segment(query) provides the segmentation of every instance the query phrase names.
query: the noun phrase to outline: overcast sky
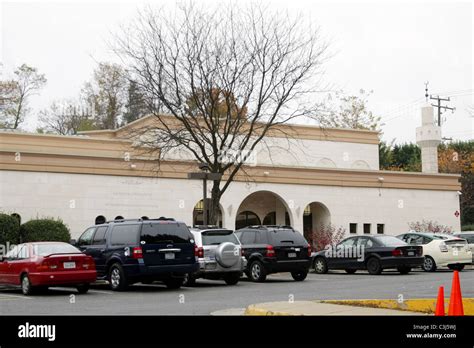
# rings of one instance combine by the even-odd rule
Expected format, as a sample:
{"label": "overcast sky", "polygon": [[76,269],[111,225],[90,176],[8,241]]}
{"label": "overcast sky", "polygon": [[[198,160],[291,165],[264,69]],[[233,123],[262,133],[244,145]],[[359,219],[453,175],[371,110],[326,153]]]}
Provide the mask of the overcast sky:
{"label": "overcast sky", "polygon": [[[350,1],[326,1],[280,0],[269,2],[273,7],[295,11],[301,11],[321,27],[322,33],[331,43],[331,51],[336,54],[326,65],[325,81],[350,93],[355,93],[362,88],[375,91],[370,98],[370,108],[383,118],[383,139],[389,141],[395,138],[397,142],[415,141],[415,128],[420,122],[420,107],[424,102],[424,82],[429,81],[430,92],[452,97],[449,106],[457,107],[455,113],[447,112],[442,136],[465,140],[474,138],[474,117],[470,117],[467,108],[474,105],[473,46],[473,6],[471,1]],[[24,63],[37,67],[47,77],[48,82],[41,94],[32,100],[33,113],[27,121],[26,128],[34,131],[36,124],[34,115],[54,100],[76,97],[84,81],[90,77],[98,61],[117,61],[106,43],[121,24],[126,23],[136,15],[137,10],[146,4],[174,6],[175,1],[110,1],[106,0],[84,1],[1,1],[1,57],[3,78],[8,77],[16,67]],[[216,1],[207,1],[210,7]]]}

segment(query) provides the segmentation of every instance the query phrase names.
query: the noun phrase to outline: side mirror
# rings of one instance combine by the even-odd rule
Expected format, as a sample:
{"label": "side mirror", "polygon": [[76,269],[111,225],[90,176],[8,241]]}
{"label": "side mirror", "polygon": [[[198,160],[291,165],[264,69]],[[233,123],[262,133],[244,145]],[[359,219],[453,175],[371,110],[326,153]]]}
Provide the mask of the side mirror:
{"label": "side mirror", "polygon": [[76,246],[77,246],[77,240],[75,239],[71,239],[70,242],[71,245]]}

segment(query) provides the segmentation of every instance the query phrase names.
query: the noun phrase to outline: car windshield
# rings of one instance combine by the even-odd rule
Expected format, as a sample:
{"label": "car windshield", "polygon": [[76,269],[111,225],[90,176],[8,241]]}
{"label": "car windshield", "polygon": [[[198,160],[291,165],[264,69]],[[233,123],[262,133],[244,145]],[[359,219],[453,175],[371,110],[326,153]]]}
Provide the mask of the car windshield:
{"label": "car windshield", "polygon": [[391,236],[375,236],[374,239],[375,237],[377,241],[384,246],[405,246],[408,244],[403,241],[395,237]]}
{"label": "car windshield", "polygon": [[144,223],[142,228],[141,235],[141,240],[148,244],[170,243],[190,243],[193,238],[193,236],[185,224],[175,223]]}
{"label": "car windshield", "polygon": [[452,238],[454,236],[449,235],[437,234],[434,234],[430,235],[430,236],[435,239],[444,240]]}
{"label": "car windshield", "polygon": [[308,243],[307,242],[302,235],[298,232],[290,229],[276,229],[270,233],[273,243],[277,245],[278,244],[298,244],[305,245]]}
{"label": "car windshield", "polygon": [[218,245],[225,242],[230,242],[236,244],[240,244],[237,238],[233,232],[234,231],[226,230],[214,230],[210,231],[202,232],[202,241],[203,245]]}
{"label": "car windshield", "polygon": [[63,243],[57,244],[33,244],[33,246],[34,254],[40,256],[45,256],[53,254],[62,254],[81,253],[81,251],[69,244]]}

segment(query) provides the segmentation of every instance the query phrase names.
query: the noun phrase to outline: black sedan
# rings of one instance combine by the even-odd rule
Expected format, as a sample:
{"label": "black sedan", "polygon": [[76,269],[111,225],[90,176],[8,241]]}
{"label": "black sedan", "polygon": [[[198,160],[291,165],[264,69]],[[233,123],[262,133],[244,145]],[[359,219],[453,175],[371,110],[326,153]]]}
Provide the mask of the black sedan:
{"label": "black sedan", "polygon": [[329,246],[318,252],[314,253],[312,264],[316,272],[320,274],[326,273],[331,269],[340,269],[345,271],[350,274],[354,273],[358,270],[366,270],[371,274],[379,274],[386,269],[396,269],[402,274],[406,274],[410,272],[412,268],[419,267],[423,264],[422,247],[410,245],[393,236],[378,235],[376,236],[356,236],[347,238],[335,246]]}

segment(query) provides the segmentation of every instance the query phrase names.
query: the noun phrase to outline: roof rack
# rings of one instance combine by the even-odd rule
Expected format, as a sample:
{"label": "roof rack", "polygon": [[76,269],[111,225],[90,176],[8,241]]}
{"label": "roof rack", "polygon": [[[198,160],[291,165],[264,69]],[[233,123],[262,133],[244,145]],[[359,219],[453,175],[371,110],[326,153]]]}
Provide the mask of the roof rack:
{"label": "roof rack", "polygon": [[220,229],[222,228],[216,225],[194,225],[193,228],[200,229]]}
{"label": "roof rack", "polygon": [[138,222],[145,221],[177,221],[173,218],[169,218],[161,216],[162,217],[152,219],[148,218],[144,218],[126,219],[118,219],[106,221],[105,223],[118,222],[123,222],[134,221]]}
{"label": "roof rack", "polygon": [[294,230],[292,226],[286,225],[251,225],[253,226],[248,226],[245,228],[258,229],[263,229],[267,228],[268,229],[272,228],[277,229],[289,229]]}

